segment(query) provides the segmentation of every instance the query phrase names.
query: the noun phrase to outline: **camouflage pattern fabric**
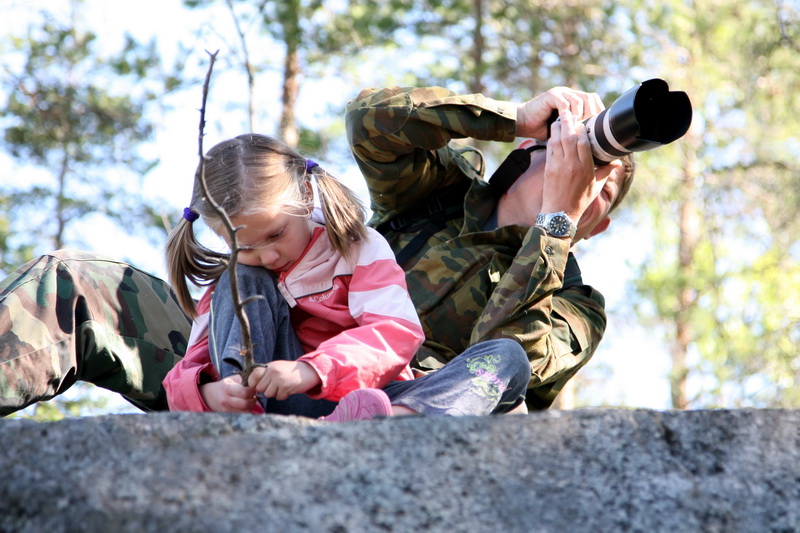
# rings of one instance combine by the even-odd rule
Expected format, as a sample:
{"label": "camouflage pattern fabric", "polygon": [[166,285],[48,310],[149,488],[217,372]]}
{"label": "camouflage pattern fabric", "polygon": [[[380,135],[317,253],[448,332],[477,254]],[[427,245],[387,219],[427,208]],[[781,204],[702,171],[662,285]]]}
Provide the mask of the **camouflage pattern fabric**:
{"label": "camouflage pattern fabric", "polygon": [[[498,203],[483,179],[483,158],[473,162],[465,150],[454,147],[449,140],[469,137],[478,139],[509,142],[515,139],[516,106],[477,95],[458,95],[441,88],[394,88],[364,91],[347,105],[346,124],[349,144],[370,189],[373,213],[371,225],[376,226],[425,201],[435,191],[464,179],[472,181],[464,199],[464,216],[449,221],[426,241],[425,245],[402,265],[406,272],[409,290],[421,320],[427,337],[413,364],[424,371],[439,368],[471,345],[490,338],[513,338],[522,344],[531,362],[531,378],[526,399],[530,409],[548,408],[566,382],[590,359],[602,337],[606,323],[603,296],[577,279],[565,287],[564,274],[568,260],[573,261],[567,242],[547,236],[540,228],[509,226],[487,231],[483,229]],[[427,223],[421,219],[408,227],[386,231],[385,236],[397,255]]]}
{"label": "camouflage pattern fabric", "polygon": [[4,416],[35,402],[49,399],[69,388],[76,380],[84,380],[121,394],[143,410],[168,409],[160,382],[185,351],[191,324],[166,283],[125,263],[74,250],[62,250],[38,258],[23,266],[0,283],[0,415]]}

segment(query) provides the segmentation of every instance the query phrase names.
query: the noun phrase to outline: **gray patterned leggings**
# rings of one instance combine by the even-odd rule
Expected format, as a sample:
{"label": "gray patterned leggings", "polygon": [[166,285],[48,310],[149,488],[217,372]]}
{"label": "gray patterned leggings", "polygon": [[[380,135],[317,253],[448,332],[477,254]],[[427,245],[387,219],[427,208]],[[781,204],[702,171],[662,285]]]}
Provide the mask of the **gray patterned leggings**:
{"label": "gray patterned leggings", "polygon": [[530,378],[530,364],[521,345],[510,339],[496,339],[475,344],[441,368],[410,381],[394,381],[384,388],[394,405],[402,405],[429,416],[444,415],[484,415],[508,412],[524,401],[526,388]]}

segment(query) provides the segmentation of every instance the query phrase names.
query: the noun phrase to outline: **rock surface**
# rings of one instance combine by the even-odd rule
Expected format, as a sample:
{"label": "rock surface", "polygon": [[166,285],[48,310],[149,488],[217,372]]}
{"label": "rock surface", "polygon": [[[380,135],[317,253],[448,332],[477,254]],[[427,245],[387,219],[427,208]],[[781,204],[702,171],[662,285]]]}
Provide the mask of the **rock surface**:
{"label": "rock surface", "polygon": [[638,532],[669,531],[738,532],[800,532],[800,410],[669,411],[592,409],[489,418],[398,418],[347,424],[331,424],[291,417],[179,413],[104,416],[43,423],[21,420],[0,420],[0,531],[26,532],[99,531],[163,532],[176,531],[360,532],[373,531],[422,532]]}

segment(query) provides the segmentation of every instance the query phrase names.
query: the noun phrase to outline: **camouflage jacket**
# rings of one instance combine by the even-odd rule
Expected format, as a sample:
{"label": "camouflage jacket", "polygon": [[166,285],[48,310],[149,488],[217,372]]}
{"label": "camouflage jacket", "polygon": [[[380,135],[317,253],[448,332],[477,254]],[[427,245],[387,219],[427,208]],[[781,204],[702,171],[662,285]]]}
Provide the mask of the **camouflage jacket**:
{"label": "camouflage jacket", "polygon": [[[348,103],[346,117],[347,138],[370,192],[373,217],[369,224],[378,226],[424,203],[437,190],[462,182],[463,211],[430,236],[413,256],[402,263],[410,292],[427,337],[413,364],[422,370],[439,368],[472,344],[492,338],[512,337],[523,345],[531,361],[532,372],[527,401],[531,409],[547,408],[567,381],[589,360],[601,339],[606,323],[603,296],[581,281],[577,263],[573,264],[574,279],[564,282],[566,263],[574,261],[567,242],[547,236],[539,227],[508,226],[488,231],[483,229],[498,202],[484,181],[482,156],[477,165],[471,164],[465,149],[453,146],[452,139],[465,138],[509,142],[515,139],[516,106],[477,95],[459,95],[441,88],[393,88],[365,91]],[[397,255],[429,222],[415,211],[415,221],[397,229],[390,229],[384,234]]]}

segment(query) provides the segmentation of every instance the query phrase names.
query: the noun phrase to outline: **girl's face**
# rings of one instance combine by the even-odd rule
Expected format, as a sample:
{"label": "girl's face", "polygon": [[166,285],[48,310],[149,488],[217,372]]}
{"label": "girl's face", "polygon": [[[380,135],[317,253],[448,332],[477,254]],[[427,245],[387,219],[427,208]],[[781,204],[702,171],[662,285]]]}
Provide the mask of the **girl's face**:
{"label": "girl's face", "polygon": [[288,214],[278,210],[273,210],[253,215],[230,218],[234,227],[243,226],[237,233],[240,248],[244,248],[238,254],[238,263],[250,266],[260,266],[274,272],[282,272],[286,270],[298,260],[310,242],[313,229],[310,219],[305,216]]}

